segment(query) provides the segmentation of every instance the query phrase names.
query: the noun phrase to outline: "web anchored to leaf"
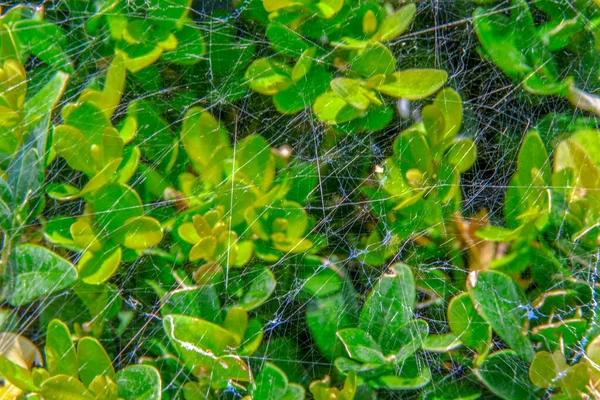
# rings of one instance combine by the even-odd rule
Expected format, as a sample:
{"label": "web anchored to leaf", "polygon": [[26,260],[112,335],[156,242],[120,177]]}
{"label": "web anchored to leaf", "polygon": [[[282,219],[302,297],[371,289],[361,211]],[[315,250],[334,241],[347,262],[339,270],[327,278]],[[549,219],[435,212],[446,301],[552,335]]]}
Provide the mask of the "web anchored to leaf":
{"label": "web anchored to leaf", "polygon": [[598,87],[600,4],[594,0],[459,0],[455,1],[311,0],[192,1],[188,0],[66,1],[3,2],[0,17],[0,231],[2,235],[0,333],[0,399],[318,399],[577,399],[600,398],[600,322],[597,308],[600,235],[600,144]]}

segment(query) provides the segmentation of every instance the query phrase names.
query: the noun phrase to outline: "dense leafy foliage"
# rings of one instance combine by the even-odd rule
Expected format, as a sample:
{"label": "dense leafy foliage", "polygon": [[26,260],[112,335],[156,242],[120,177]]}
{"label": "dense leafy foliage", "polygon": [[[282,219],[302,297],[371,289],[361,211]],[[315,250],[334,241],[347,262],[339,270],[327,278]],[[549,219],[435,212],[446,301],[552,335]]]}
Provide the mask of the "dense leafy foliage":
{"label": "dense leafy foliage", "polygon": [[[466,180],[482,156],[476,138],[465,130],[468,101],[439,64],[406,65],[400,43],[420,17],[417,0],[395,5],[377,0],[256,0],[235,2],[228,11],[206,18],[194,12],[191,0],[88,1],[66,0],[48,8],[20,5],[2,11],[0,18],[0,212],[1,251],[0,366],[2,398],[53,399],[371,399],[380,398],[471,399],[600,398],[600,323],[598,305],[598,249],[600,245],[600,130],[593,114],[600,115],[597,92],[600,3],[591,0],[465,1],[463,13],[472,16],[484,68],[500,70],[530,94],[564,97],[589,118],[550,114],[523,131],[509,132],[522,140],[496,213],[465,205]],[[320,161],[350,140],[368,140],[369,156],[354,156],[333,186],[322,178],[341,166]],[[292,143],[309,143],[317,157],[313,159]],[[245,109],[262,117],[239,121]]]}

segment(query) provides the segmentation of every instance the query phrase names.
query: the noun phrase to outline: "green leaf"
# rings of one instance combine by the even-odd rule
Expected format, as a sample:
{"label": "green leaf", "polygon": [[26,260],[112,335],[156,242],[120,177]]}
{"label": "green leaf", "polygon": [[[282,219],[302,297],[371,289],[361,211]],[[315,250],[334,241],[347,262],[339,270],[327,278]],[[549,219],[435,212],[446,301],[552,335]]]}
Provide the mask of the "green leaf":
{"label": "green leaf", "polygon": [[79,262],[78,267],[80,278],[83,282],[90,284],[98,284],[108,281],[116,272],[121,263],[122,255],[122,249],[117,246],[107,249],[102,249],[102,251],[96,253],[88,252],[90,251],[84,253]]}
{"label": "green leaf", "polygon": [[546,351],[540,351],[535,354],[529,369],[529,377],[534,384],[542,388],[550,388],[555,386],[557,375],[561,371],[562,367],[567,367],[564,357],[559,351],[554,353],[562,357],[562,365],[559,367],[556,363],[553,355]]}
{"label": "green leaf", "polygon": [[457,168],[460,173],[463,173],[471,168],[476,161],[477,155],[476,147],[473,141],[469,139],[461,139],[454,142],[448,150],[446,154],[447,160]]}
{"label": "green leaf", "polygon": [[162,30],[172,30],[177,24],[179,22],[187,16],[191,6],[192,0],[149,0],[146,6],[147,10],[147,14],[151,22],[158,25]]}
{"label": "green leaf", "polygon": [[77,359],[79,367],[79,376],[81,380],[85,385],[89,385],[97,376],[105,376],[114,379],[115,373],[111,360],[101,344],[95,338],[89,337],[84,337],[77,343]]}
{"label": "green leaf", "polygon": [[431,148],[435,151],[436,148],[442,144],[446,130],[445,125],[444,116],[441,110],[436,105],[427,105],[421,110],[422,118],[422,122],[426,132]]}
{"label": "green leaf", "polygon": [[141,250],[157,245],[161,240],[163,236],[163,232],[159,222],[155,219],[150,217],[141,216],[128,219],[120,230],[116,232],[114,237],[117,242],[130,249]]}
{"label": "green leaf", "polygon": [[183,121],[181,135],[181,140],[187,154],[193,162],[202,167],[207,167],[214,153],[221,147],[229,147],[229,141],[226,130],[220,124],[211,114],[198,107],[193,107],[188,110],[185,115]]}
{"label": "green leaf", "polygon": [[460,95],[452,89],[447,88],[440,91],[437,95],[433,104],[440,109],[444,117],[445,125],[444,123],[445,131],[443,137],[444,143],[449,143],[453,141],[457,134],[462,124],[462,101]]}
{"label": "green leaf", "polygon": [[326,356],[330,359],[334,359],[336,356],[341,355],[341,345],[336,336],[337,331],[354,326],[356,322],[348,312],[348,302],[341,292],[334,295],[319,299],[314,299],[308,304],[306,314],[306,321],[312,337],[315,342],[318,349]]}
{"label": "green leaf", "polygon": [[118,386],[118,391],[119,397],[125,400],[157,400],[161,399],[162,386],[160,374],[154,367],[146,365],[131,365],[119,371],[116,376],[116,382]]}
{"label": "green leaf", "polygon": [[282,370],[270,362],[266,362],[263,367],[260,373],[256,376],[255,381],[256,388],[253,390],[252,395],[253,400],[259,400],[282,399],[286,393],[288,388],[288,378]]}
{"label": "green leaf", "polygon": [[342,279],[334,269],[327,267],[329,268],[321,268],[315,271],[311,271],[304,284],[303,289],[310,293],[312,295],[318,297],[325,297],[337,293],[342,289],[343,281]]}
{"label": "green leaf", "polygon": [[303,51],[298,60],[294,66],[291,74],[292,80],[296,83],[301,79],[306,76],[309,71],[310,71],[315,60],[316,51],[316,47],[310,47]]}
{"label": "green leaf", "polygon": [[374,99],[374,94],[370,94],[368,90],[364,88],[359,80],[347,78],[335,78],[330,82],[331,87],[339,97],[345,101],[349,105],[359,111],[365,111]]}
{"label": "green leaf", "polygon": [[245,75],[251,89],[261,94],[271,96],[290,87],[293,83],[291,76],[291,68],[286,65],[265,58],[261,58],[253,62],[248,68]]}
{"label": "green leaf", "polygon": [[309,46],[296,31],[276,21],[272,21],[266,28],[266,33],[271,45],[276,52],[287,57],[298,57],[309,48]]}
{"label": "green leaf", "polygon": [[342,342],[349,356],[353,359],[365,363],[384,364],[386,361],[378,344],[374,342],[372,338],[364,331],[360,329],[348,328],[337,332],[336,335]]}
{"label": "green leaf", "polygon": [[409,69],[399,72],[395,72],[388,77],[381,83],[375,89],[383,94],[397,98],[404,98],[410,100],[419,100],[427,98],[435,93],[446,83],[448,76],[446,71],[431,69]]}
{"label": "green leaf", "polygon": [[46,185],[46,194],[50,197],[57,200],[63,201],[76,199],[80,197],[80,190],[77,188],[71,185],[63,183],[58,184],[56,183],[53,183]]}
{"label": "green leaf", "polygon": [[165,330],[174,347],[181,353],[188,367],[193,370],[196,367],[205,367],[210,368],[216,362],[218,357],[228,354],[228,349],[237,347],[239,343],[235,336],[228,331],[217,325],[201,319],[181,315],[171,314],[164,317],[163,324]]}
{"label": "green leaf", "polygon": [[271,153],[271,149],[268,142],[261,135],[251,135],[240,141],[237,145],[235,156],[238,167],[237,172],[241,173],[249,181],[259,188],[266,192],[270,187],[275,176],[275,161]]}
{"label": "green leaf", "polygon": [[57,72],[36,94],[26,101],[24,105],[24,113],[25,111],[24,121],[25,125],[33,124],[40,120],[46,115],[50,113],[61,97],[66,87],[69,75],[62,72]]}
{"label": "green leaf", "polygon": [[462,344],[460,340],[452,333],[445,333],[447,334],[431,335],[427,336],[423,342],[423,350],[433,352],[439,352],[443,353],[451,351],[461,346]]}
{"label": "green leaf", "polygon": [[274,275],[269,268],[263,267],[257,275],[252,278],[249,287],[245,292],[238,304],[238,306],[248,311],[255,309],[266,302],[270,297],[274,291],[277,283]]}
{"label": "green leaf", "polygon": [[494,330],[515,352],[520,357],[527,361],[531,360],[534,354],[533,346],[528,337],[523,334],[524,314],[522,307],[527,305],[523,294],[510,277],[502,273],[494,271],[484,271],[479,273],[474,272],[469,277],[469,293],[476,308]]}
{"label": "green leaf", "polygon": [[404,264],[396,263],[388,271],[383,274],[367,298],[360,314],[359,327],[369,333],[378,344],[383,345],[393,333],[405,323],[412,319],[416,298],[415,281],[410,268]]}
{"label": "green leaf", "polygon": [[372,38],[372,40],[384,42],[392,41],[402,34],[407,29],[414,19],[416,12],[416,5],[411,3],[400,8],[399,10],[392,14],[387,16],[381,23],[378,29]]}
{"label": "green leaf", "polygon": [[305,397],[305,391],[304,387],[299,384],[295,383],[290,383],[288,386],[286,391],[282,398],[282,400],[303,400]]}
{"label": "green leaf", "polygon": [[206,51],[206,45],[199,28],[195,26],[192,22],[186,22],[180,30],[176,30],[174,33],[178,43],[176,48],[172,50],[167,50],[163,52],[161,58],[168,62],[185,65],[192,65],[197,63],[202,60],[202,58]]}
{"label": "green leaf", "polygon": [[394,331],[389,339],[381,344],[386,353],[391,352],[396,352],[395,357],[395,361],[398,365],[403,362],[413,355],[416,351],[422,348],[425,340],[429,332],[429,326],[424,320],[419,319],[413,320],[407,322]]}
{"label": "green leaf", "polygon": [[75,170],[83,172],[89,176],[94,176],[97,171],[94,163],[89,161],[93,160],[90,145],[87,139],[79,129],[69,125],[61,125],[54,128],[54,141],[53,145],[55,150],[58,155],[65,159],[68,165]]}
{"label": "green leaf", "polygon": [[63,400],[67,399],[78,400],[95,400],[95,396],[92,395],[81,382],[68,375],[56,375],[44,381],[41,386],[41,393],[44,400]]}
{"label": "green leaf", "polygon": [[521,185],[529,186],[534,183],[534,178],[532,174],[534,170],[540,173],[544,182],[549,183],[551,176],[551,168],[550,161],[548,154],[539,134],[535,131],[531,131],[525,136],[519,152],[517,164],[517,176]]}
{"label": "green leaf", "polygon": [[496,395],[501,398],[506,400],[521,399],[535,399],[539,398],[535,393],[535,389],[528,378],[528,364],[521,359],[516,353],[510,350],[501,350],[487,357],[483,363],[479,365],[475,372],[479,379]]}
{"label": "green leaf", "polygon": [[21,389],[24,390],[35,392],[40,389],[35,385],[31,372],[27,369],[10,361],[4,354],[0,354],[0,372],[4,379]]}
{"label": "green leaf", "polygon": [[392,390],[414,390],[419,389],[427,385],[431,380],[431,373],[428,367],[420,362],[418,359],[413,357],[405,361],[405,363],[401,365],[400,375],[386,375],[378,377],[370,382],[373,387],[378,388]]}
{"label": "green leaf", "polygon": [[68,327],[61,320],[55,319],[49,323],[47,330],[45,352],[46,360],[48,371],[51,375],[57,375],[62,374],[71,376],[77,378],[79,373],[77,362],[77,356]]}
{"label": "green leaf", "polygon": [[[288,89],[277,93],[273,98],[273,102],[278,112],[286,114],[294,114],[312,105],[320,95],[330,88],[331,75],[323,66],[317,65],[311,68],[308,72],[297,80],[295,84]],[[294,73],[300,74],[296,68],[301,64],[296,64],[292,73],[292,77]]]}
{"label": "green leaf", "polygon": [[387,75],[393,73],[396,67],[397,60],[388,48],[380,43],[373,43],[363,49],[359,50],[352,60],[351,58],[352,70],[368,78],[378,74]]}
{"label": "green leaf", "polygon": [[114,235],[116,231],[118,235],[125,235],[124,227],[127,221],[134,218],[143,216],[143,206],[138,194],[132,189],[125,185],[113,184],[108,184],[97,190],[96,195],[92,204],[93,209],[96,214],[97,221],[106,236]]}
{"label": "green leaf", "polygon": [[153,285],[157,291],[161,299],[162,306],[161,311],[162,315],[175,314],[180,314],[206,320],[213,323],[218,324],[222,323],[221,308],[218,296],[214,287],[199,287],[178,289],[163,294],[156,285]]}
{"label": "green leaf", "polygon": [[[72,285],[77,280],[77,271],[73,265],[53,252],[43,247],[29,244],[21,244],[16,247],[14,251],[14,264],[13,269],[15,276],[13,286],[8,301],[11,305],[16,306],[24,305],[34,300],[39,297],[45,297],[52,293],[62,290]],[[35,282],[35,285],[30,283]]]}
{"label": "green leaf", "polygon": [[54,68],[66,72],[73,72],[73,66],[68,55],[67,46],[67,37],[65,33],[57,24],[39,19],[23,19],[25,20],[15,21],[12,28],[14,38],[11,40],[19,42],[21,53],[28,55],[32,53],[38,58]]}
{"label": "green leaf", "polygon": [[21,208],[27,204],[30,204],[30,209],[35,208],[35,199],[39,197],[42,193],[42,186],[44,178],[44,166],[37,149],[31,148],[23,147],[10,164],[8,168],[8,183],[11,187],[14,198],[14,203],[17,208]]}
{"label": "green leaf", "polygon": [[313,111],[317,117],[318,120],[329,125],[334,125],[344,123],[360,117],[362,113],[360,110],[352,107],[334,91],[328,91],[317,97],[313,106]]}
{"label": "green leaf", "polygon": [[480,353],[484,352],[491,342],[492,333],[490,325],[478,314],[468,293],[462,293],[453,298],[448,305],[447,314],[448,322],[453,334],[463,343],[467,346],[477,349]]}
{"label": "green leaf", "polygon": [[477,8],[473,15],[473,19],[474,27],[480,43],[485,50],[485,55],[507,74],[514,79],[532,72],[532,68],[529,64],[527,59],[521,52],[514,40],[511,34],[514,30],[506,16],[490,13],[484,8]]}

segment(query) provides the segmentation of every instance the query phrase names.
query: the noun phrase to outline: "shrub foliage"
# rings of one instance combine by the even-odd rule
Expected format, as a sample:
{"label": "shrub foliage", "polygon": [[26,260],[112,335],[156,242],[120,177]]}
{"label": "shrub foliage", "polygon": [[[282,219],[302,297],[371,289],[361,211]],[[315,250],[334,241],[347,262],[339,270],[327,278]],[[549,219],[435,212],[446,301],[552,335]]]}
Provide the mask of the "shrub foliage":
{"label": "shrub foliage", "polygon": [[443,30],[444,26],[423,27],[426,2],[365,0],[246,0],[227,5],[228,11],[198,12],[190,0],[65,0],[44,6],[16,5],[0,13],[0,229],[1,235],[0,396],[11,399],[248,399],[261,400],[413,398],[426,399],[471,399],[600,398],[600,312],[597,308],[600,235],[600,99],[596,97],[599,75],[600,2],[589,0],[465,0],[459,5],[479,44],[479,67],[505,75],[530,109],[564,98],[573,116],[549,114],[525,129],[509,131],[521,143],[494,212],[474,208],[463,200],[486,148],[468,126],[468,94],[461,93],[444,67],[425,58],[410,66],[403,41],[428,29]]}

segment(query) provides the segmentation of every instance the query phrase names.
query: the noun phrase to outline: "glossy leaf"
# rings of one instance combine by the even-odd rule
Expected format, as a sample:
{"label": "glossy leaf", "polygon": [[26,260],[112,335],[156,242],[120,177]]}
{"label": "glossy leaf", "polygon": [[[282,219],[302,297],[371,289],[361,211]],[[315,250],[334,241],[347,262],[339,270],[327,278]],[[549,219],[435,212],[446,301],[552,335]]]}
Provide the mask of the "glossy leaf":
{"label": "glossy leaf", "polygon": [[486,271],[472,274],[469,279],[470,284],[469,293],[476,308],[493,329],[514,351],[520,357],[527,361],[531,360],[534,354],[533,346],[528,337],[523,334],[522,329],[524,321],[524,312],[521,308],[526,305],[523,294],[510,277],[504,274],[493,271]]}
{"label": "glossy leaf", "polygon": [[27,304],[39,297],[44,297],[50,294],[64,289],[72,285],[77,278],[77,271],[73,265],[53,252],[43,247],[29,244],[23,244],[16,247],[14,254],[14,263],[15,281],[8,300],[11,305],[16,306]]}
{"label": "glossy leaf", "polygon": [[125,400],[157,400],[161,399],[162,386],[160,374],[155,368],[145,365],[131,365],[119,371],[116,375],[115,380],[118,386],[118,390],[119,396]]}
{"label": "glossy leaf", "polygon": [[367,298],[360,315],[359,327],[369,333],[377,343],[382,344],[402,325],[412,319],[416,298],[415,284],[413,275],[409,267],[403,264],[394,264],[379,280]]}
{"label": "glossy leaf", "polygon": [[535,389],[528,378],[528,366],[515,352],[508,350],[504,350],[495,353],[487,357],[483,363],[477,368],[476,373],[480,380],[496,395],[501,398],[506,400],[518,398],[521,399],[534,399],[539,397],[535,393]]}
{"label": "glossy leaf", "polygon": [[387,78],[380,84],[376,86],[376,90],[386,95],[398,98],[404,98],[410,100],[420,100],[429,97],[435,93],[445,84],[448,77],[447,73],[443,70],[425,69],[409,69],[398,72],[395,72]]}
{"label": "glossy leaf", "polygon": [[114,379],[115,375],[114,369],[112,365],[112,361],[109,357],[101,344],[95,339],[91,337],[85,337],[80,339],[77,345],[77,359],[79,367],[79,377],[84,384],[89,385],[96,377],[100,375]]}

